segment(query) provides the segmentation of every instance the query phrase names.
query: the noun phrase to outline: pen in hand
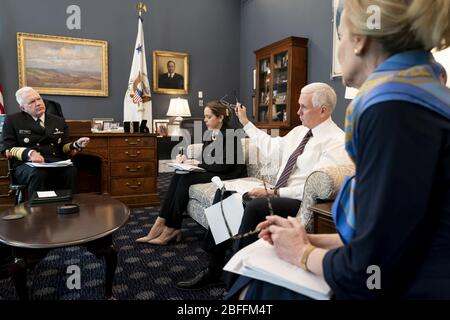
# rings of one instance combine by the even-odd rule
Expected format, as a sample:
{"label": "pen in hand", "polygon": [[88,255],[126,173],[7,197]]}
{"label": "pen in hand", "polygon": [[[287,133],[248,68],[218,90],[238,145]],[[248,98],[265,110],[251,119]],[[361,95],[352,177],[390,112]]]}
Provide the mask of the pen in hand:
{"label": "pen in hand", "polygon": [[185,149],[181,148],[180,147],[178,155],[176,157],[176,162],[181,163],[182,163],[186,161],[186,156],[184,154],[184,150]]}
{"label": "pen in hand", "polygon": [[273,245],[273,242],[271,238],[271,234],[268,227],[272,224],[270,221],[266,220],[262,222],[255,228],[259,231],[258,237],[263,239]]}

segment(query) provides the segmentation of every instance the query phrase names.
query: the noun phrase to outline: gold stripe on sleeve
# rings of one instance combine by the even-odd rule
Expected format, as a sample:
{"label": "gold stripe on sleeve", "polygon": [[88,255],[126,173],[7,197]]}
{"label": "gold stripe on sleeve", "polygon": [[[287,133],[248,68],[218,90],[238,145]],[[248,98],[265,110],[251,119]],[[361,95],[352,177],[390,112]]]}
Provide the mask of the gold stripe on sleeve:
{"label": "gold stripe on sleeve", "polygon": [[70,152],[72,143],[68,143],[63,146],[63,151],[64,153],[68,153]]}
{"label": "gold stripe on sleeve", "polygon": [[12,156],[19,160],[22,160],[22,156],[23,152],[27,149],[24,147],[14,147],[9,150],[9,151]]}

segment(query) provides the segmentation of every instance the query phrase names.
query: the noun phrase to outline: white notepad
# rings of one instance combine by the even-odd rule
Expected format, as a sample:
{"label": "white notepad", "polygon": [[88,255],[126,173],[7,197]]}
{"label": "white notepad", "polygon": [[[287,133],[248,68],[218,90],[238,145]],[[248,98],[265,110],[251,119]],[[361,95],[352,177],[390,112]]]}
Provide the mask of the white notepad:
{"label": "white notepad", "polygon": [[175,168],[176,170],[190,172],[205,172],[206,170],[197,166],[189,165],[190,164],[176,163],[167,163],[167,166]]}
{"label": "white notepad", "polygon": [[38,167],[49,168],[62,167],[73,166],[73,164],[71,160],[70,159],[68,160],[53,162],[45,163],[27,162],[26,163],[27,165],[31,167]]}
{"label": "white notepad", "polygon": [[37,191],[37,196],[40,198],[52,197],[56,197],[58,195],[54,192],[56,191]]}
{"label": "white notepad", "polygon": [[[223,200],[223,208],[225,215],[227,221],[233,235],[237,235],[242,219],[244,210],[242,202],[242,197],[239,193],[235,193]],[[205,212],[209,227],[213,235],[216,245],[230,238],[230,236],[224,220],[219,202],[205,209]]]}
{"label": "white notepad", "polygon": [[233,256],[224,268],[224,270],[271,283],[291,290],[317,300],[329,300],[332,294],[331,289],[323,278],[312,273],[306,271],[283,260],[278,257],[272,245],[261,239],[245,247]]}

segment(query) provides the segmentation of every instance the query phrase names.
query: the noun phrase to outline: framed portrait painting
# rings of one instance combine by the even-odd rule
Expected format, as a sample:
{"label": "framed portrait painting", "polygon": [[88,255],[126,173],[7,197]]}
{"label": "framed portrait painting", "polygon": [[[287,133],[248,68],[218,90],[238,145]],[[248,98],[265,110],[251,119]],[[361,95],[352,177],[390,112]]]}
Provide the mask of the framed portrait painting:
{"label": "framed portrait painting", "polygon": [[333,45],[332,49],[332,69],[331,76],[332,78],[341,76],[342,74],[341,67],[338,61],[338,49],[340,44],[340,40],[338,34],[338,26],[339,26],[343,8],[343,4],[342,0],[333,0],[333,18],[332,23],[333,27],[332,36]]}
{"label": "framed portrait painting", "polygon": [[66,37],[24,33],[17,33],[17,44],[19,79],[19,86],[31,86],[42,94],[88,96],[108,96],[108,54],[106,41]]}
{"label": "framed portrait painting", "polygon": [[164,51],[153,51],[153,85],[155,93],[170,94],[188,94],[189,92],[188,88],[189,70],[188,54],[184,53]]}

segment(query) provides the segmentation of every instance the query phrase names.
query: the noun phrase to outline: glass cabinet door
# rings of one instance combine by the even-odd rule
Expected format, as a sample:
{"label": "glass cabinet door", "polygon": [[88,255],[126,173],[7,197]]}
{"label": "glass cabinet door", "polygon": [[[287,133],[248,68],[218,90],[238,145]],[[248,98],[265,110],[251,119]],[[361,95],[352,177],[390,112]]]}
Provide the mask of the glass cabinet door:
{"label": "glass cabinet door", "polygon": [[270,57],[260,60],[258,73],[259,79],[258,98],[259,104],[258,108],[257,121],[260,122],[269,122],[269,114],[270,92],[270,85],[271,81],[270,80],[271,75],[270,62]]}
{"label": "glass cabinet door", "polygon": [[287,122],[287,101],[288,79],[288,51],[285,51],[274,55],[273,68],[272,100],[271,122]]}
{"label": "glass cabinet door", "polygon": [[297,110],[297,106],[298,92],[293,92],[306,85],[307,81],[308,45],[308,39],[292,36],[275,42],[259,49],[254,51],[256,60],[255,66],[253,70],[254,87],[252,94],[253,118],[257,127],[261,129],[269,130],[272,135],[278,129],[281,136],[285,135],[293,128],[299,125],[302,122],[296,114]]}

